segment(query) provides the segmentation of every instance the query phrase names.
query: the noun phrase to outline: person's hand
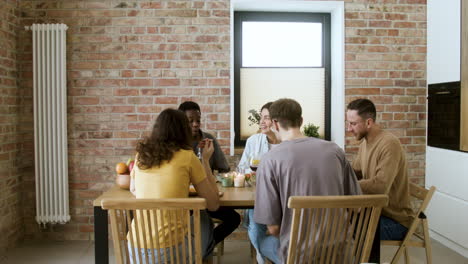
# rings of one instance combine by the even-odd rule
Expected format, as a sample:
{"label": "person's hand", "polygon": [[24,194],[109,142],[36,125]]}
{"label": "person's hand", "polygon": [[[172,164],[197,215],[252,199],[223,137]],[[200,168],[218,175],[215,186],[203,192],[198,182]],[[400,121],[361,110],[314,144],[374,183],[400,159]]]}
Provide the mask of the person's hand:
{"label": "person's hand", "polygon": [[203,159],[208,161],[211,157],[214,151],[214,147],[213,140],[211,139],[203,139],[204,143],[203,143],[204,145],[202,153],[202,157]]}
{"label": "person's hand", "polygon": [[206,140],[210,140],[208,139],[202,139],[198,144],[198,148],[203,149],[204,148],[206,144]]}

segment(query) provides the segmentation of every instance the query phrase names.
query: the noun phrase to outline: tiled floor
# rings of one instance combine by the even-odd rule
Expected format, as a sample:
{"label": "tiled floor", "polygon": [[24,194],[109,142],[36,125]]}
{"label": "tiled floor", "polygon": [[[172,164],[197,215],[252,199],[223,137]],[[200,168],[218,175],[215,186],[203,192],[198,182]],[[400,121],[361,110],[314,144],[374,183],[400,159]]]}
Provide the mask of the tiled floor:
{"label": "tiled floor", "polygon": [[[11,264],[22,264],[26,263],[45,264],[81,264],[94,263],[94,243],[87,241],[39,242],[28,242],[14,249],[10,250],[4,258],[0,259],[0,263]],[[241,263],[245,264],[250,263],[250,254],[249,243],[246,241],[225,241],[225,254],[222,259],[222,264],[237,264]],[[460,255],[437,242],[433,240],[433,264],[441,263],[458,264],[468,264],[468,259]],[[425,258],[425,252],[421,249],[411,249],[410,251],[412,264],[426,263]],[[395,249],[391,247],[384,247],[382,253],[382,262],[389,262]],[[111,263],[115,263],[111,255]],[[399,263],[405,263],[402,259]]]}

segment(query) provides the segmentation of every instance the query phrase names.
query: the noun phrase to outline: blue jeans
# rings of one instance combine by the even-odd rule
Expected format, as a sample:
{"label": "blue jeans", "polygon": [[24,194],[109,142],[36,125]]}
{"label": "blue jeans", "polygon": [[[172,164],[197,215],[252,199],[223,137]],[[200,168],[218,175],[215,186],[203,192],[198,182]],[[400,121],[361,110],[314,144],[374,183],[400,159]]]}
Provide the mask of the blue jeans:
{"label": "blue jeans", "polygon": [[264,256],[274,263],[279,264],[277,263],[281,263],[278,256],[279,243],[279,239],[275,236],[271,235],[267,235],[260,243],[260,251],[262,254]]}
{"label": "blue jeans", "polygon": [[262,261],[265,256],[271,261],[275,263],[280,263],[277,252],[279,247],[279,240],[276,236],[267,235],[267,226],[263,224],[259,224],[254,222],[253,218],[254,210],[249,208],[246,212],[248,233],[250,241],[257,251],[257,260],[259,263],[263,263]]}
{"label": "blue jeans", "polygon": [[408,228],[404,226],[392,219],[385,216],[381,216],[380,219],[379,227],[380,231],[380,240],[403,240],[408,230]]}
{"label": "blue jeans", "polygon": [[378,228],[376,231],[375,235],[370,254],[369,261],[371,263],[380,263],[380,240],[400,240],[404,239],[405,235],[407,234],[408,228],[407,228],[394,220],[385,216],[381,215],[379,221]]}
{"label": "blue jeans", "polygon": [[[210,256],[215,246],[213,235],[214,226],[210,216],[208,215],[206,211],[201,211],[200,214],[201,236],[201,242],[202,258],[204,259],[209,256]],[[155,258],[156,262],[154,263],[152,261],[152,249],[147,249],[143,248],[139,249],[135,248],[135,254],[136,250],[140,250],[142,257],[143,264],[147,258],[144,256],[148,255],[149,260],[148,264],[155,264],[158,263],[158,257],[156,254]],[[158,250],[161,257],[161,261],[165,264],[165,256],[170,254],[170,248],[163,248]],[[135,264],[140,264],[138,254],[135,256],[136,262],[133,261],[133,254],[131,248],[130,242],[128,242],[130,263]],[[179,259],[182,260],[182,243],[178,245]],[[188,241],[186,236],[185,240],[186,254],[188,260]],[[176,260],[175,257],[175,245],[172,248],[174,255],[174,260]],[[191,218],[192,231],[193,229],[193,218]],[[191,238],[193,242],[193,237],[191,237]],[[192,247],[194,244],[192,241]]]}

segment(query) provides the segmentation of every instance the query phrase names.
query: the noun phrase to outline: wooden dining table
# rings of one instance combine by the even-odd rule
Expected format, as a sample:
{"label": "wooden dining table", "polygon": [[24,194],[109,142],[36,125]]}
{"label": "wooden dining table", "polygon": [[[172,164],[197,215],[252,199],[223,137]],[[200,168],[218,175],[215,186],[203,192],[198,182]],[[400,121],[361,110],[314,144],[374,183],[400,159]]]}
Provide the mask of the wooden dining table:
{"label": "wooden dining table", "polygon": [[[105,264],[109,263],[108,222],[108,215],[107,210],[103,210],[101,206],[101,201],[105,199],[136,199],[129,190],[121,189],[116,185],[105,192],[93,201],[94,213],[94,228],[95,250],[95,264]],[[254,207],[255,195],[255,187],[223,187],[219,184],[218,187],[219,191],[223,193],[220,197],[220,206],[223,207],[237,209],[246,209]]]}

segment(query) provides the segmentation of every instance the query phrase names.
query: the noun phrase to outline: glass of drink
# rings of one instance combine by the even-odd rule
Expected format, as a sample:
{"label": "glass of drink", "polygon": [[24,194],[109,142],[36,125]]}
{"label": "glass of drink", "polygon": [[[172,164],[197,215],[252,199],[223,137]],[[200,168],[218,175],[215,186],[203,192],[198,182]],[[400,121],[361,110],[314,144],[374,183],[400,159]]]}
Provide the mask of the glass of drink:
{"label": "glass of drink", "polygon": [[256,171],[260,162],[260,156],[256,155],[252,155],[254,156],[251,156],[249,162],[250,168],[252,171]]}
{"label": "glass of drink", "polygon": [[197,156],[201,162],[202,159],[202,155],[203,149],[205,147],[206,143],[205,139],[203,139],[198,143],[197,150]]}

